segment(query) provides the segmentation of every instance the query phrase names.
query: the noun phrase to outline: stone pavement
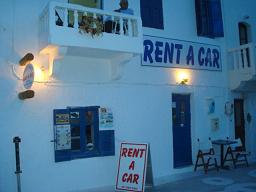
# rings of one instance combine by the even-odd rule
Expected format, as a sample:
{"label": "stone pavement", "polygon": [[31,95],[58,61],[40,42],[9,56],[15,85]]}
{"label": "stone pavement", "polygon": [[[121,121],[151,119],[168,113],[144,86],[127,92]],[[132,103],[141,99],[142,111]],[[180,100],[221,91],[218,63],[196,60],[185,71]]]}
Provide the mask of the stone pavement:
{"label": "stone pavement", "polygon": [[[250,164],[249,168],[245,166],[240,166],[235,169],[231,167],[229,170],[225,170],[221,169],[219,171],[215,170],[209,170],[208,174],[204,174],[202,170],[188,174],[184,174],[184,177],[180,176],[178,177],[182,179],[180,179],[175,181],[171,181],[163,185],[155,186],[153,190],[149,191],[158,192],[256,192],[256,164]],[[90,192],[114,192],[114,186],[105,188],[90,190]]]}
{"label": "stone pavement", "polygon": [[251,165],[248,167],[241,166],[235,169],[232,168],[228,170],[221,169],[217,172],[216,170],[209,170],[208,174],[204,174],[186,179],[168,183],[160,186],[156,186],[154,191],[159,192],[200,192],[256,192],[256,165]]}

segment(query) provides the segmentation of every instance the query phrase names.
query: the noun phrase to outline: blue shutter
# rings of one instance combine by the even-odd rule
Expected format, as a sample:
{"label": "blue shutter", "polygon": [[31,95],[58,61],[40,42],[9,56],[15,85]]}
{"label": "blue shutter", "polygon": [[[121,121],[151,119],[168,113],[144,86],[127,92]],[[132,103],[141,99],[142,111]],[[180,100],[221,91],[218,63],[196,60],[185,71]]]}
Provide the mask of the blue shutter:
{"label": "blue shutter", "polygon": [[141,13],[142,23],[144,27],[147,27],[159,29],[164,29],[163,22],[163,11],[162,0],[140,0]]}
{"label": "blue shutter", "polygon": [[99,139],[100,155],[103,156],[108,156],[115,155],[115,143],[114,134],[114,130],[103,130],[105,131],[100,131],[99,134]]}
{"label": "blue shutter", "polygon": [[209,8],[208,6],[209,14],[209,20],[211,24],[212,28],[211,33],[213,37],[224,37],[223,23],[222,18],[221,4],[220,0],[210,0],[209,3]]}
{"label": "blue shutter", "polygon": [[208,17],[207,9],[208,5],[207,0],[195,0],[195,5],[196,17],[197,31],[197,35],[200,36],[208,36],[209,32],[209,28]]}
{"label": "blue shutter", "polygon": [[222,15],[221,8],[221,4],[220,0],[195,0],[196,19],[197,27],[197,32],[198,36],[203,36],[212,38],[217,37],[223,37],[224,35],[223,28]]}
{"label": "blue shutter", "polygon": [[[59,132],[65,128],[61,128],[61,126],[70,126],[69,111],[68,109],[56,109],[53,111],[54,125],[54,140],[55,158],[55,162],[57,162],[66,161],[71,159],[71,150],[69,149],[59,149],[59,147],[57,145],[60,134],[63,134]],[[67,129],[67,133],[65,133],[67,137],[67,142],[69,142],[70,135],[70,131],[69,129],[69,133]]]}

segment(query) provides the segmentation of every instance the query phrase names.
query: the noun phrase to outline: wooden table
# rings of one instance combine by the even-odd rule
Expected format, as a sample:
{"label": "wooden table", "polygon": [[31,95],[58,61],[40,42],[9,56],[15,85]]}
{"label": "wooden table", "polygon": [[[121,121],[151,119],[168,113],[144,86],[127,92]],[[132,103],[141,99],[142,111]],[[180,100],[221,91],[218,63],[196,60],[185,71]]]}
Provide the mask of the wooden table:
{"label": "wooden table", "polygon": [[233,144],[238,142],[226,139],[217,139],[219,140],[214,140],[213,139],[212,144],[219,145],[220,145],[221,151],[221,155],[220,153],[221,157],[221,166],[219,167],[224,168],[225,168],[224,165],[224,145],[228,145]]}

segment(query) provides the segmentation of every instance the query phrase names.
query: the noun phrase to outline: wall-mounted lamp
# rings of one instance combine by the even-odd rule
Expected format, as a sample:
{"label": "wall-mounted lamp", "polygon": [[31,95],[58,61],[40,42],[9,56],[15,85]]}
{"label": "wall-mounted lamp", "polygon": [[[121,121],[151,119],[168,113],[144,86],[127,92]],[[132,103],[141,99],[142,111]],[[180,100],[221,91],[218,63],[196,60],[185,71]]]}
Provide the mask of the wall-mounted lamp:
{"label": "wall-mounted lamp", "polygon": [[189,80],[188,75],[184,72],[180,72],[178,75],[178,82],[177,83],[181,85],[187,85],[187,84]]}
{"label": "wall-mounted lamp", "polygon": [[248,15],[244,15],[243,18],[243,20],[247,20],[251,17]]}
{"label": "wall-mounted lamp", "polygon": [[36,93],[32,90],[25,90],[27,91],[20,92],[18,95],[19,99],[23,100],[26,99],[33,98],[35,94]]}
{"label": "wall-mounted lamp", "polygon": [[34,77],[35,75],[34,80],[36,82],[44,82],[46,78],[45,69],[44,67],[40,67],[36,65],[34,65]]}
{"label": "wall-mounted lamp", "polygon": [[186,85],[188,83],[188,79],[185,78],[181,80],[180,83],[182,85]]}
{"label": "wall-mounted lamp", "polygon": [[252,119],[252,117],[250,113],[248,112],[246,116],[247,122],[250,123],[251,123]]}
{"label": "wall-mounted lamp", "polygon": [[18,98],[22,100],[26,99],[33,98],[35,94],[33,90],[30,90],[33,84],[35,75],[35,71],[33,66],[32,64],[28,64],[34,59],[34,55],[31,53],[27,53],[19,62],[20,65],[25,67],[23,74],[23,78],[22,79],[24,87],[26,90],[18,94]]}
{"label": "wall-mounted lamp", "polygon": [[24,66],[29,63],[34,59],[34,55],[31,53],[27,53],[25,56],[20,59],[19,64],[20,66]]}

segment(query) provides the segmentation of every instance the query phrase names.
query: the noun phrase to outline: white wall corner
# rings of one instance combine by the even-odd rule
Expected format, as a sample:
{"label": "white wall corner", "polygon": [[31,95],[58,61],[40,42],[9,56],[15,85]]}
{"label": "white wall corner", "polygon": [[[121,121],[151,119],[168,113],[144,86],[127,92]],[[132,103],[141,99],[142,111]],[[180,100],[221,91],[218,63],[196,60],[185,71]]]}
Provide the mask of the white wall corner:
{"label": "white wall corner", "polygon": [[128,53],[122,53],[124,54],[119,54],[121,55],[117,57],[112,59],[110,62],[111,64],[111,79],[114,80],[118,80],[122,78],[123,73],[125,64],[129,62],[135,55],[136,54]]}

